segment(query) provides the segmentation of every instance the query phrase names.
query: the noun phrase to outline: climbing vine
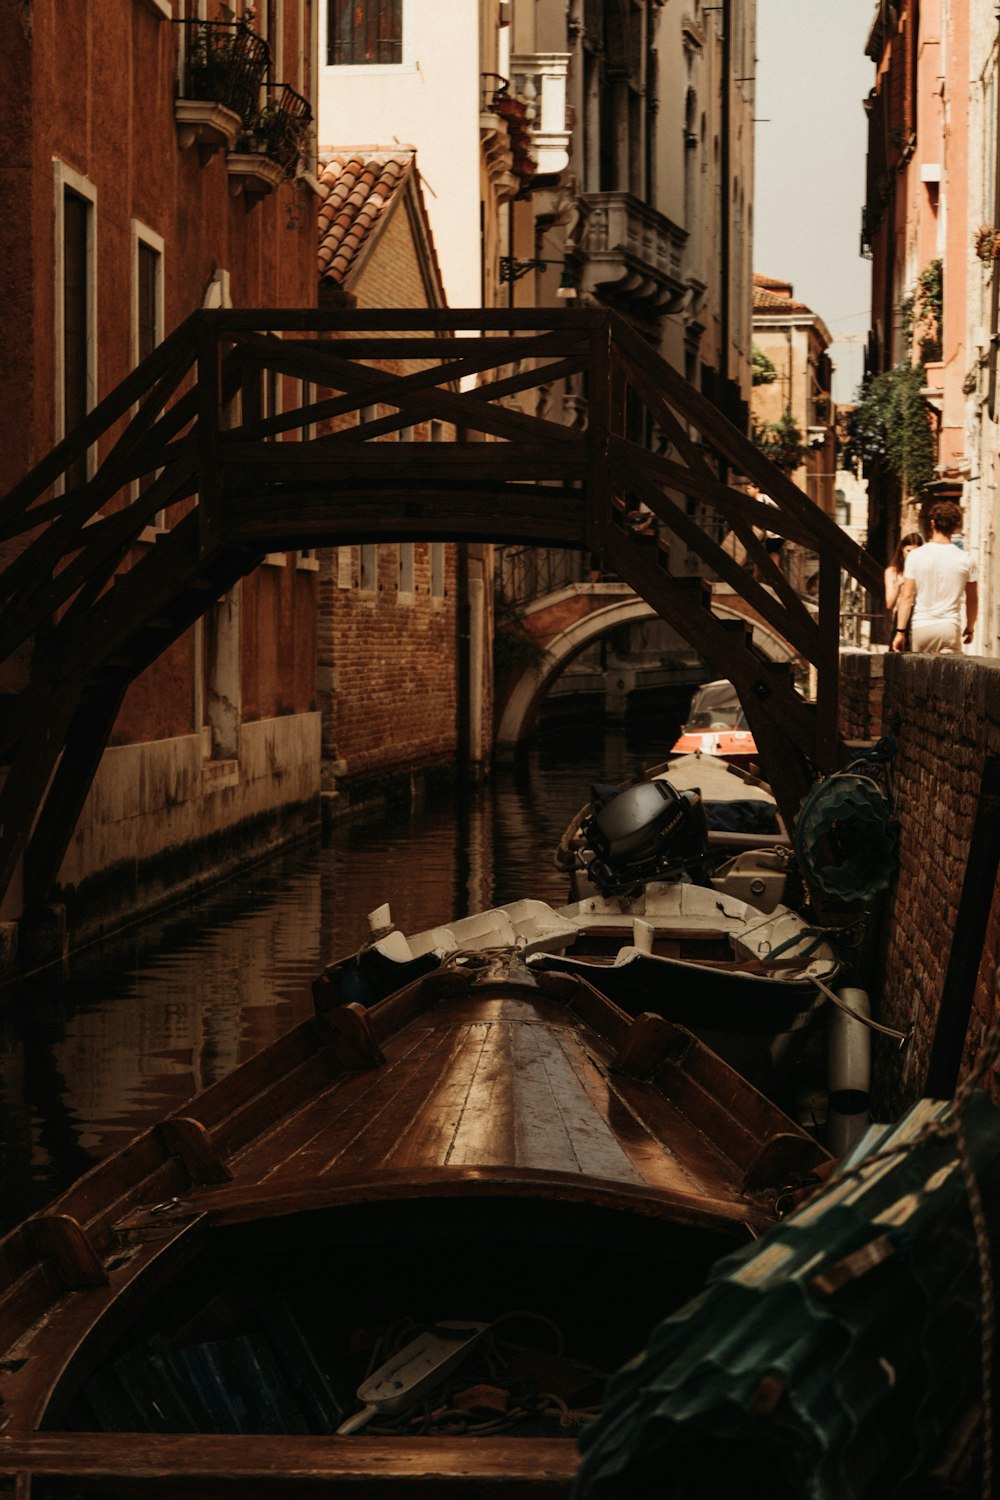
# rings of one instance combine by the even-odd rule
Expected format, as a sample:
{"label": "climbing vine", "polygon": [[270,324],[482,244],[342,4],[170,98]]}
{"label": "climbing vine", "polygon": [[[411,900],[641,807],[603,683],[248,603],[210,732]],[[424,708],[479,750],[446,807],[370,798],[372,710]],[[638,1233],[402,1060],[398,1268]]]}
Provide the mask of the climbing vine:
{"label": "climbing vine", "polygon": [[916,290],[914,295],[916,330],[920,343],[921,359],[926,362],[935,361],[941,358],[943,321],[943,261],[939,257],[928,263],[918,277]]}
{"label": "climbing vine", "polygon": [[848,440],[844,452],[845,463],[857,474],[881,460],[898,479],[906,496],[916,499],[935,475],[936,444],[929,411],[921,393],[926,379],[923,364],[900,364],[881,374],[867,378],[860,391],[858,403],[847,419]]}

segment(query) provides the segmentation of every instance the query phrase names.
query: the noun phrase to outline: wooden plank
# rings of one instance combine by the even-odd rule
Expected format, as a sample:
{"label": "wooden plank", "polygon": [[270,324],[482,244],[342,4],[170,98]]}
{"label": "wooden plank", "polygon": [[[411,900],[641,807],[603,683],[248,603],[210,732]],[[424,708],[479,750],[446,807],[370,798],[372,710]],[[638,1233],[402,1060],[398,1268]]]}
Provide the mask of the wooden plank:
{"label": "wooden plank", "polygon": [[307,333],[380,332],[474,330],[503,332],[510,329],[549,330],[590,333],[609,321],[609,313],[599,308],[551,309],[522,307],[485,309],[481,308],[398,308],[312,309],[290,308],[231,309],[203,311],[196,315],[202,325],[230,335],[264,329]]}
{"label": "wooden plank", "polygon": [[[239,1153],[236,1172],[239,1181],[264,1181],[281,1174],[292,1155],[312,1172],[330,1166],[338,1150],[329,1143],[335,1139],[346,1142],[344,1150],[350,1150],[361,1129],[372,1129],[379,1114],[392,1106],[391,1102],[404,1086],[407,1074],[422,1067],[422,1037],[412,1031],[384,1042],[388,1065],[376,1075],[365,1073],[341,1074],[307,1100],[302,1107],[248,1144]],[[355,1112],[353,1123],[349,1116],[352,1108]]]}
{"label": "wooden plank", "polygon": [[522,542],[572,548],[580,545],[583,526],[583,499],[556,495],[543,486],[528,488],[515,499],[507,486],[485,487],[473,495],[435,487],[421,491],[421,502],[408,502],[401,513],[390,488],[388,495],[373,494],[371,486],[322,496],[308,512],[299,504],[287,515],[273,496],[230,497],[225,509],[224,531],[228,541],[265,551],[312,545],[339,545],[376,540],[477,540]]}
{"label": "wooden plank", "polygon": [[[303,1169],[317,1179],[346,1174],[382,1171],[389,1156],[401,1148],[402,1137],[415,1125],[439,1076],[447,1072],[463,1043],[464,1028],[409,1033],[384,1044],[391,1064],[376,1074],[340,1085],[328,1099],[328,1117],[295,1157],[295,1170]],[[273,1179],[281,1178],[281,1171],[268,1174]]]}
{"label": "wooden plank", "polygon": [[[613,570],[625,579],[707,659],[720,676],[728,676],[733,681],[742,702],[753,696],[757,704],[766,703],[776,728],[807,753],[812,754],[814,735],[811,713],[805,704],[779,685],[769,683],[759,660],[746,650],[735,646],[728,634],[709,612],[688,610],[685,599],[674,595],[671,577],[640,551],[628,536],[610,531],[606,549]],[[789,811],[783,805],[781,809],[787,821]],[[779,797],[782,789],[772,782]]]}
{"label": "wooden plank", "polygon": [[204,558],[219,544],[221,527],[221,506],[224,480],[219,461],[220,385],[219,345],[214,332],[203,325],[197,334],[197,382],[196,391],[197,425],[196,435],[199,479],[199,555]]}
{"label": "wooden plank", "polygon": [[[439,373],[434,371],[421,371],[413,377],[397,377],[352,396],[336,396],[325,401],[314,402],[278,417],[272,417],[251,432],[240,429],[250,439],[289,431],[310,423],[345,415],[376,402],[393,405],[400,401],[399,380],[413,381],[411,390],[439,384]],[[562,380],[586,368],[585,358],[554,360],[541,368],[476,386],[475,395],[481,401],[496,401],[503,396],[512,396],[544,382]],[[365,423],[368,437],[383,437],[423,421],[428,413],[417,399],[407,398],[405,407],[392,416],[378,418],[378,422]],[[466,364],[478,366],[478,362],[456,360],[453,366],[447,366],[448,378],[454,380]],[[311,441],[329,443],[341,434],[323,434]]]}
{"label": "wooden plank", "polygon": [[318,482],[327,484],[371,478],[373,482],[408,482],[414,490],[429,479],[474,484],[477,478],[495,476],[510,480],[521,476],[535,483],[545,478],[562,481],[584,479],[588,467],[583,443],[577,438],[570,444],[554,444],[544,438],[534,441],[494,443],[469,442],[400,444],[376,443],[323,452],[316,444],[227,442],[220,454],[224,481],[238,493],[241,488],[256,489],[260,484]]}
{"label": "wooden plank", "polygon": [[612,496],[609,457],[609,435],[613,421],[617,431],[621,423],[620,383],[612,390],[613,375],[609,328],[605,327],[592,341],[587,383],[588,401],[588,422],[586,434],[588,453],[588,475],[585,516],[587,545],[593,553],[603,557]]}
{"label": "wooden plank", "polygon": [[[656,515],[757,611],[763,620],[809,661],[816,661],[819,645],[819,635],[816,623],[786,582],[782,600],[776,600],[772,593],[718,544],[677,504],[642,473],[615,467],[612,471],[618,481],[652,509]],[[629,533],[627,537],[633,550],[648,549],[648,539],[635,537]],[[749,538],[763,552],[762,545]]]}
{"label": "wooden plank", "polygon": [[91,411],[81,424],[69,434],[0,501],[0,516],[5,520],[9,513],[22,509],[51,484],[114,423],[125,414],[170,364],[181,347],[194,348],[194,333],[201,315],[195,312],[170,333],[146,359]]}
{"label": "wooden plank", "polygon": [[819,633],[820,645],[817,678],[816,711],[816,747],[814,759],[818,770],[828,774],[837,769],[841,762],[839,708],[841,568],[838,559],[822,551],[819,560]]}
{"label": "wooden plank", "polygon": [[547,1090],[539,1088],[539,1110],[529,1115],[521,1101],[522,1087],[518,1084],[519,1118],[525,1123],[520,1145],[527,1165],[559,1170],[559,1153],[562,1148],[562,1133],[554,1129],[554,1149],[540,1133],[532,1140],[535,1118],[541,1123],[547,1116],[549,1094],[578,1170],[585,1178],[639,1184],[643,1180],[613,1128],[606,1110],[598,1105],[583,1081],[586,1077],[602,1091],[607,1085],[583,1050],[579,1039],[573,1032],[532,1027],[522,1033],[525,1047],[532,1046],[537,1050],[539,1066],[543,1069]]}
{"label": "wooden plank", "polygon": [[664,486],[713,506],[728,520],[737,517],[758,528],[776,531],[790,540],[812,547],[815,535],[803,522],[734,489],[705,468],[693,469],[666,458],[625,438],[612,439],[615,448],[629,463],[645,470],[648,476]]}
{"label": "wooden plank", "polygon": [[785,509],[815,528],[818,539],[817,551],[831,550],[842,565],[867,588],[877,593],[882,589],[881,569],[874,559],[848,537],[839,526],[817,508],[792,481],[766,459],[752,443],[664,360],[620,317],[612,315],[614,340],[626,355],[660,385],[664,396],[681,414],[695,425],[707,441],[774,500],[780,509]]}
{"label": "wooden plank", "polygon": [[456,1125],[445,1164],[500,1166],[517,1158],[517,1115],[515,1099],[520,1099],[523,1079],[519,1073],[519,1063],[514,1030],[510,1023],[495,1022],[490,1025]]}
{"label": "wooden plank", "polygon": [[66,729],[63,752],[25,852],[24,869],[25,902],[28,906],[42,903],[58,873],[115,722],[128,684],[128,679],[123,677],[105,685],[99,693],[91,695],[77,707]]}
{"label": "wooden plank", "polygon": [[[517,1483],[519,1495],[564,1495],[580,1461],[573,1438],[400,1438],[389,1441],[376,1439],[272,1435],[162,1434],[107,1434],[46,1432],[14,1437],[0,1436],[0,1471],[101,1481],[96,1493],[106,1493],[113,1476],[145,1491],[181,1496],[191,1494],[191,1486],[211,1482],[219,1485],[219,1494],[246,1493],[245,1486],[256,1479],[265,1481],[267,1495],[278,1496],[302,1484],[317,1484],[328,1494],[332,1485],[358,1495],[397,1493],[391,1486],[413,1484],[428,1495],[460,1493],[472,1497]],[[483,1488],[455,1490],[467,1481]]]}

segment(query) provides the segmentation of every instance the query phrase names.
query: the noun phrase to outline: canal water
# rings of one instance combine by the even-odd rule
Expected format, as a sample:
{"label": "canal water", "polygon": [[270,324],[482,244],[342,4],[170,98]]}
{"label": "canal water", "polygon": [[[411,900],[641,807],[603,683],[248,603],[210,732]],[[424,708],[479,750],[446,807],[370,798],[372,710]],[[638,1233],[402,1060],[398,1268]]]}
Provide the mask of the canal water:
{"label": "canal water", "polygon": [[549,729],[517,770],[504,770],[477,792],[414,811],[339,826],[322,842],[301,846],[104,944],[72,953],[67,978],[43,972],[0,993],[0,1231],[41,1207],[91,1166],[311,1013],[310,982],[324,964],[357,948],[367,935],[366,913],[388,901],[397,926],[414,931],[529,894],[560,905],[568,899],[566,879],[553,865],[553,850],[570,817],[588,798],[591,780],[617,781],[665,757],[678,723],[646,715],[640,722],[603,730]]}

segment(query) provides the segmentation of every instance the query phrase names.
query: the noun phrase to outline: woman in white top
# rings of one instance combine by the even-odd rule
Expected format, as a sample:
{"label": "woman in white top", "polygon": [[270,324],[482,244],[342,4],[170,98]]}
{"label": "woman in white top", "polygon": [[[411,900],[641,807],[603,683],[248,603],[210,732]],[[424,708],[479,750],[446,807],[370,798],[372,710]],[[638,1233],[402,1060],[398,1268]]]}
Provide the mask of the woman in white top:
{"label": "woman in white top", "polygon": [[918,532],[914,531],[902,537],[889,565],[884,571],[885,602],[890,618],[892,628],[890,638],[896,633],[896,607],[901,585],[903,580],[905,559],[913,549],[923,545],[923,536]]}

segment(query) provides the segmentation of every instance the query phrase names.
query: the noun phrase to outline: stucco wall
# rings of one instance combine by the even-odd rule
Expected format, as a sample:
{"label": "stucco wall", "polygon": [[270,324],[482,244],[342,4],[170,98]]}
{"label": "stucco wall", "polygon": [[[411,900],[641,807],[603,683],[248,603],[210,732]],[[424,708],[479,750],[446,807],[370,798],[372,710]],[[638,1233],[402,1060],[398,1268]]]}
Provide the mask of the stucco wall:
{"label": "stucco wall", "polygon": [[326,62],[326,5],[321,8],[320,118],[322,145],[410,143],[418,146],[421,172],[428,189],[426,201],[449,304],[460,308],[480,305],[479,190],[479,112],[480,72],[479,7],[466,0],[436,0],[432,3],[403,6],[403,60],[398,66],[327,67]]}
{"label": "stucco wall", "polygon": [[[985,757],[1000,754],[1000,664],[985,659],[857,654],[842,657],[844,732],[870,738],[880,734],[883,724],[896,740],[894,775],[900,830],[900,875],[887,901],[882,955],[881,1018],[891,1024],[914,1028],[913,1042],[902,1056],[877,1042],[880,1113],[884,1118],[921,1094],[950,951]],[[979,972],[964,1064],[970,1066],[993,1012],[994,977],[1000,951],[1000,913],[995,895]],[[881,684],[885,684],[881,719],[878,715]]]}
{"label": "stucco wall", "polygon": [[104,756],[62,867],[55,898],[65,901],[75,937],[95,926],[111,928],[125,915],[227,873],[248,856],[276,848],[318,822],[320,719],[318,712],[258,720],[241,726],[239,761],[204,761],[202,735],[189,735],[109,748]]}

